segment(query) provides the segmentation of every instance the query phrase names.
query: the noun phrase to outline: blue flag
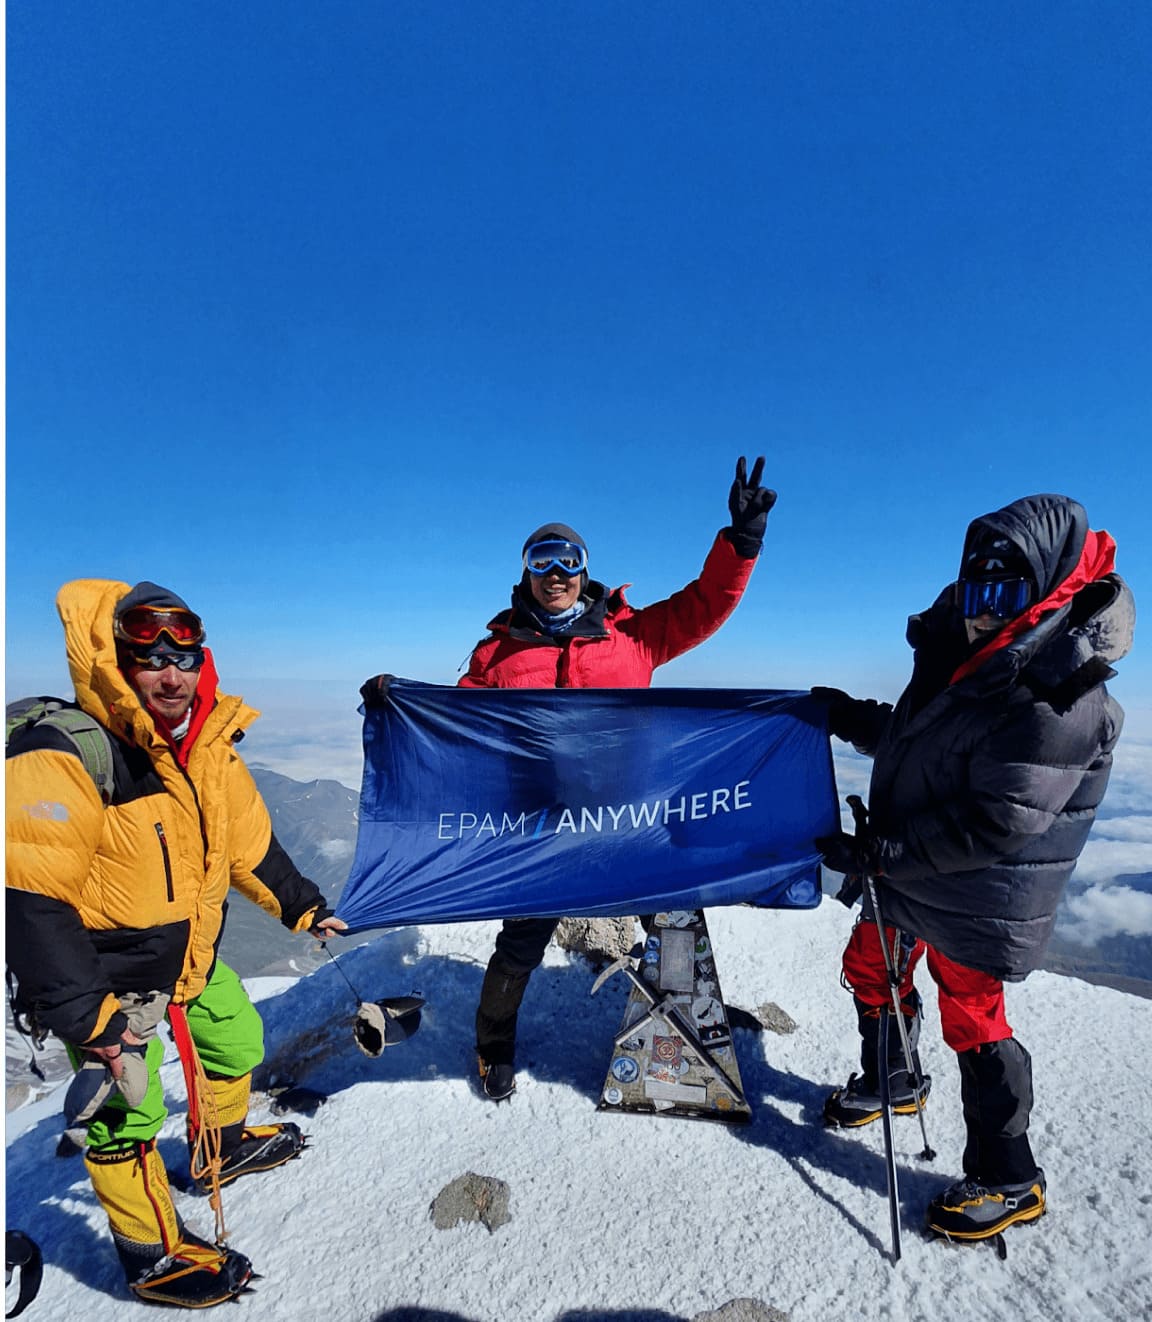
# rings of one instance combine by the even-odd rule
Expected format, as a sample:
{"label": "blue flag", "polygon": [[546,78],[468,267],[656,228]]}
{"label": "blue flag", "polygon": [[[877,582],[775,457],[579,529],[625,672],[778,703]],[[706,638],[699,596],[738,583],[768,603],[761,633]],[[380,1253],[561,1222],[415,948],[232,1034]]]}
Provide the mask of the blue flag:
{"label": "blue flag", "polygon": [[355,931],[376,927],[510,917],[625,915],[748,902],[767,907],[810,908],[820,903],[819,858],[813,838],[837,831],[839,820],[824,707],[805,693],[754,690],[656,689],[476,689],[433,685],[392,678],[380,705],[364,709],[364,766],[356,856],[336,913]]}

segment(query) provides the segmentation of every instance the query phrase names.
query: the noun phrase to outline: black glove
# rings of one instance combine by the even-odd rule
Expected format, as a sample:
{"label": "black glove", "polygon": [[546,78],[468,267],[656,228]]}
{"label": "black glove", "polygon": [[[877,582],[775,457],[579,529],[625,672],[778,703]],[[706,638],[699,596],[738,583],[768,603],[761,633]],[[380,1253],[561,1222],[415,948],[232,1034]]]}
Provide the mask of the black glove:
{"label": "black glove", "polygon": [[827,704],[827,722],[829,733],[838,738],[847,740],[847,736],[844,731],[851,717],[856,700],[844,691],[834,688],[817,686],[809,689],[812,697]]}
{"label": "black glove", "polygon": [[760,551],[768,514],[777,500],[777,492],[759,485],[765,461],[762,455],[755,460],[750,480],[747,475],[745,458],[741,456],[737,462],[735,479],[729,493],[730,526],[726,531],[727,538],[740,556],[748,559],[755,558]]}
{"label": "black glove", "polygon": [[891,716],[892,705],[871,699],[855,699],[840,689],[815,687],[810,690],[812,696],[828,704],[828,731],[835,737],[856,746],[859,751],[869,753],[875,749]]}
{"label": "black glove", "polygon": [[821,853],[824,866],[831,871],[844,873],[845,880],[835,898],[850,909],[861,896],[866,878],[880,874],[879,861],[880,851],[875,840],[868,834],[851,835],[840,832],[833,835],[817,838],[814,843]]}
{"label": "black glove", "polygon": [[817,838],[814,843],[821,853],[824,866],[830,870],[850,876],[861,876],[870,870],[870,852],[866,842],[855,836],[840,832],[829,836]]}
{"label": "black glove", "polygon": [[320,928],[318,924],[335,915],[335,911],[322,904],[316,910],[311,924],[308,930],[310,934],[320,939],[324,939],[334,934],[328,930]]}
{"label": "black glove", "polygon": [[380,674],[369,679],[360,687],[360,693],[366,708],[378,708],[386,705],[391,680],[394,676],[387,674]]}

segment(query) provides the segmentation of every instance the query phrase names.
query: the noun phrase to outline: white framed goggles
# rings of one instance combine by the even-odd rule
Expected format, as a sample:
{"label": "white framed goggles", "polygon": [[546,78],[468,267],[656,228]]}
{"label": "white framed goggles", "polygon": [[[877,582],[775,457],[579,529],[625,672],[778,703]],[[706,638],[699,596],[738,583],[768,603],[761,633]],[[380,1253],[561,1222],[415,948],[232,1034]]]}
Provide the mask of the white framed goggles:
{"label": "white framed goggles", "polygon": [[541,577],[556,571],[570,578],[585,572],[587,565],[587,554],[585,548],[578,544],[562,540],[546,540],[529,545],[524,551],[523,560],[524,567],[530,574]]}

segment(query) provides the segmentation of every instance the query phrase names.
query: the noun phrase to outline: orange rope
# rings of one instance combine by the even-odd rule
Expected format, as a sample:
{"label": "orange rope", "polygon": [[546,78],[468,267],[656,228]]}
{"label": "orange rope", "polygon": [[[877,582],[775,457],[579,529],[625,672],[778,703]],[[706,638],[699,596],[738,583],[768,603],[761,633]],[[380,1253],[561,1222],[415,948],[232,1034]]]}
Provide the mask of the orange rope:
{"label": "orange rope", "polygon": [[221,1157],[221,1131],[214,1094],[189,1030],[183,1005],[169,1004],[168,1013],[185,1078],[189,1107],[190,1175],[196,1183],[207,1181],[209,1185],[209,1202],[215,1215],[216,1244],[222,1247],[229,1233],[225,1226],[220,1183]]}

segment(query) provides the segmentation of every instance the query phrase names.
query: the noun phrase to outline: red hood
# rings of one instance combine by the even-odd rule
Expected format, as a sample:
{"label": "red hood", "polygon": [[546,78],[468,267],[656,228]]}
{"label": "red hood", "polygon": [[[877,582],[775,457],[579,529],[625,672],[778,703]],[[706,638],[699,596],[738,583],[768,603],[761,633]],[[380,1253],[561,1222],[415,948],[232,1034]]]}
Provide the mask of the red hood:
{"label": "red hood", "polygon": [[964,662],[953,674],[950,682],[955,683],[974,673],[987,659],[1033,627],[1047,614],[1061,607],[1073,598],[1078,591],[1112,572],[1115,565],[1116,544],[1106,531],[1096,532],[1088,530],[1080,559],[1070,574],[1045,598],[1011,621],[983,647]]}

